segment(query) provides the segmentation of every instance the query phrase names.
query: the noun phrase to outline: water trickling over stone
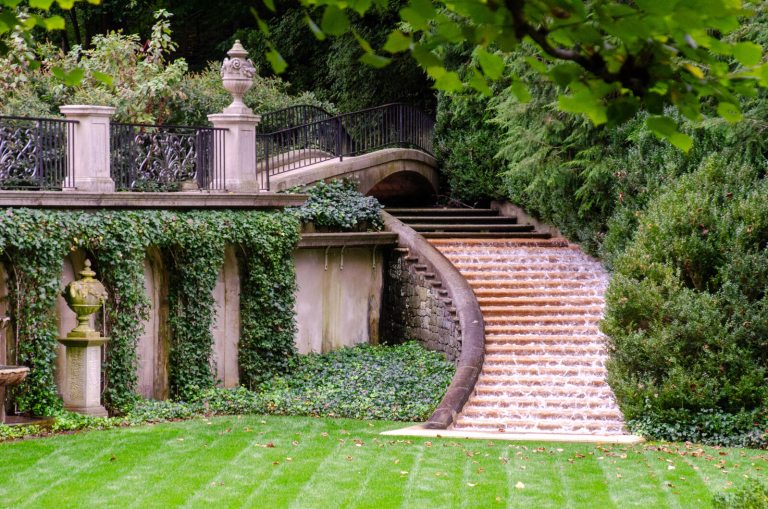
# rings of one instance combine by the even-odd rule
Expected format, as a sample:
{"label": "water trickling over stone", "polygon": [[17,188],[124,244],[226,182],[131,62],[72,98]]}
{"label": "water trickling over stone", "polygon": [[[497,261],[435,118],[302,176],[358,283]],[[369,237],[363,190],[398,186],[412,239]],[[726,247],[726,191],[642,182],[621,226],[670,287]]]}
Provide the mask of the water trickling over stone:
{"label": "water trickling over stone", "polygon": [[607,275],[600,264],[563,240],[499,239],[431,239],[432,243],[458,268],[471,284],[478,298],[486,324],[486,355],[482,372],[473,394],[454,424],[455,430],[590,434],[624,434],[624,422],[606,378],[605,362],[607,357],[605,338],[598,329],[598,322],[602,318]]}

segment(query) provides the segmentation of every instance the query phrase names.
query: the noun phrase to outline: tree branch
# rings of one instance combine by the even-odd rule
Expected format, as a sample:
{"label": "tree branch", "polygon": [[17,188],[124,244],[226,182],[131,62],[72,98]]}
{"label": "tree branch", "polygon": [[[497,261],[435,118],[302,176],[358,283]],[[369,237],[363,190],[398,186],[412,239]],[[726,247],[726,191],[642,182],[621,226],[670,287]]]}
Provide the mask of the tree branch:
{"label": "tree branch", "polygon": [[535,27],[527,20],[524,10],[525,0],[504,0],[504,5],[511,14],[516,38],[521,41],[525,36],[530,37],[545,53],[557,59],[574,62],[592,74],[608,83],[618,82],[623,86],[633,91],[634,95],[642,96],[646,92],[648,81],[648,74],[646,69],[635,65],[636,60],[630,55],[617,72],[613,73],[608,71],[605,60],[599,53],[588,56],[575,49],[564,48],[553,46],[548,39],[549,31],[543,27]]}

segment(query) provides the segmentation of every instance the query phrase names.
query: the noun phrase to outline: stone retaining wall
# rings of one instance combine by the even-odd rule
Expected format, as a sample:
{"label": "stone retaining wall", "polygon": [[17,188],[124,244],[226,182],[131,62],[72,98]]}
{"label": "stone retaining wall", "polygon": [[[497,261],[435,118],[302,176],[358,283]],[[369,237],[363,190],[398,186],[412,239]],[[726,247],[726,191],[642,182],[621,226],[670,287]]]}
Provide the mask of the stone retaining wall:
{"label": "stone retaining wall", "polygon": [[407,249],[398,248],[389,253],[387,257],[385,271],[384,298],[382,310],[382,337],[392,340],[403,339],[415,339],[428,349],[443,352],[448,360],[457,362],[461,352],[461,332],[456,310],[442,285],[433,272],[428,272],[427,267],[418,263],[418,258],[409,256]]}

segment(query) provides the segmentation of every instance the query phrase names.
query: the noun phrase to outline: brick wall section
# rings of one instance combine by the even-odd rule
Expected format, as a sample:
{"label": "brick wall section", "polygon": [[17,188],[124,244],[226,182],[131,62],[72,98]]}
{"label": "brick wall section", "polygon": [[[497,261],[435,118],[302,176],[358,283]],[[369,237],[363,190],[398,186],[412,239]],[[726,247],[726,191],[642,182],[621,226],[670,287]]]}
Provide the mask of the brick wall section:
{"label": "brick wall section", "polygon": [[389,253],[386,261],[384,291],[381,328],[382,337],[391,340],[418,340],[425,348],[444,353],[447,359],[457,363],[461,352],[461,334],[460,323],[447,291],[433,272],[415,256],[410,256],[408,248],[398,248]]}

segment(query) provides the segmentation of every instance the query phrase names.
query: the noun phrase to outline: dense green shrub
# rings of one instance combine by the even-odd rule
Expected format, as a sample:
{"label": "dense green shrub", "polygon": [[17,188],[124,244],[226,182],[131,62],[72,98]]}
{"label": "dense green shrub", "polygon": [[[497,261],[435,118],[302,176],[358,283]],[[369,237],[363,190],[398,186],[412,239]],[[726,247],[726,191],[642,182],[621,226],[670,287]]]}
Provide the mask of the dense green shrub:
{"label": "dense green shrub", "polygon": [[309,188],[306,192],[310,198],[297,211],[298,216],[304,223],[313,223],[315,227],[331,229],[339,229],[344,231],[364,229],[379,230],[383,227],[383,221],[381,217],[381,204],[373,197],[365,196],[358,192],[356,182],[348,179],[340,180],[335,179],[328,183],[320,182]]}
{"label": "dense green shrub", "polygon": [[[730,433],[741,437],[746,431],[740,416],[764,409],[768,400],[768,296],[768,203],[765,199],[768,187],[764,169],[712,156],[703,162],[698,170],[677,180],[638,216],[639,226],[633,240],[615,262],[615,273],[607,295],[607,313],[601,329],[610,337],[609,380],[628,419],[637,420],[676,416],[670,421],[673,426],[687,418],[695,424],[698,412],[709,411],[731,415],[734,422]],[[756,432],[765,432],[765,420],[753,421]]]}
{"label": "dense green shrub", "polygon": [[713,502],[714,509],[768,509],[768,486],[758,480],[750,479],[730,494],[722,493],[715,496]]}

